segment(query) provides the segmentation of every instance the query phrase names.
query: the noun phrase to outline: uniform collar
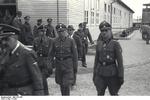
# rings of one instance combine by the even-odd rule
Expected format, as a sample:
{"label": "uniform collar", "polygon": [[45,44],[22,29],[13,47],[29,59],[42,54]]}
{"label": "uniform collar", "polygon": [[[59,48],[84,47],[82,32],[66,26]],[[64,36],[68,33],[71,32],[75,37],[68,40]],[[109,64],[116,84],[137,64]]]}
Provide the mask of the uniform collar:
{"label": "uniform collar", "polygon": [[67,37],[60,38],[59,36],[59,41],[65,41]]}
{"label": "uniform collar", "polygon": [[16,50],[17,50],[20,45],[18,41],[17,40],[17,44],[16,47],[12,50],[11,54],[14,54]]}

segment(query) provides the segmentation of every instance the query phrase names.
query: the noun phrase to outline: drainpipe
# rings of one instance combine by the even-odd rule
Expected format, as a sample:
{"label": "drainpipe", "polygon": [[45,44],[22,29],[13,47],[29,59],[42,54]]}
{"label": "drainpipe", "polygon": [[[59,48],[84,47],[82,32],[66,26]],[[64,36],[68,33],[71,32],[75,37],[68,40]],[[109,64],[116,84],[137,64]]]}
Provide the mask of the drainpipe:
{"label": "drainpipe", "polygon": [[59,22],[59,0],[57,0],[57,25]]}

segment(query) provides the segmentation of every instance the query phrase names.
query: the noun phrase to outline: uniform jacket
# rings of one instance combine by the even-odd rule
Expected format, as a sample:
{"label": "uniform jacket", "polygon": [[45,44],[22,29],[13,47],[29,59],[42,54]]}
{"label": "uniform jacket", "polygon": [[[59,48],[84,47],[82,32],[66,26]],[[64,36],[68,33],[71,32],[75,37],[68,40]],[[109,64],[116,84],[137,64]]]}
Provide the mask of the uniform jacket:
{"label": "uniform jacket", "polygon": [[[19,85],[23,84],[27,82],[31,82],[33,93],[33,94],[35,93],[36,95],[37,91],[43,93],[43,86],[41,72],[37,64],[37,57],[34,51],[25,47],[24,45],[20,44],[16,51],[12,54],[8,53],[8,55],[4,57],[4,61],[2,63],[1,61],[1,66],[3,66],[2,73],[3,71],[2,79],[6,86],[7,85]],[[40,94],[38,95],[43,95],[41,94]],[[5,91],[5,88],[4,89]]]}
{"label": "uniform jacket", "polygon": [[34,38],[38,37],[39,36],[38,31],[39,29],[43,29],[44,26],[42,25],[35,25],[33,31]]}
{"label": "uniform jacket", "polygon": [[123,60],[122,55],[122,50],[120,45],[117,41],[111,40],[106,43],[104,43],[104,42],[100,40],[101,41],[98,41],[96,48],[95,64],[94,65],[94,75],[102,75],[110,77],[116,75],[121,78],[125,77],[124,76]]}
{"label": "uniform jacket", "polygon": [[38,63],[40,67],[40,68],[42,71],[43,72],[44,70],[45,74],[49,75],[47,74],[52,74],[52,64],[51,66],[52,62],[52,51],[53,43],[52,39],[51,39],[44,35],[45,36],[40,36],[34,39],[34,44],[33,42],[34,49],[36,52],[38,56]]}
{"label": "uniform jacket", "polygon": [[21,19],[17,17],[15,17],[12,23],[13,26],[18,28],[21,29],[22,24],[23,26]]}
{"label": "uniform jacket", "polygon": [[46,36],[53,38],[57,37],[56,36],[56,32],[53,26],[51,25],[47,25],[45,26],[46,30]]}
{"label": "uniform jacket", "polygon": [[[56,64],[55,62],[56,70],[56,77],[55,75],[56,79],[56,83],[66,85],[72,84],[74,81],[74,71],[77,72],[77,66],[78,66],[77,64],[78,58],[76,45],[73,39],[66,37],[62,39],[58,38],[57,37],[54,41],[53,51],[54,53],[53,52],[55,59],[56,57]],[[65,78],[66,79],[62,79],[64,80],[62,83],[61,79],[62,80],[61,76],[62,74],[66,76],[64,76]],[[64,60],[61,60],[62,59]]]}
{"label": "uniform jacket", "polygon": [[78,36],[75,32],[72,37],[75,41],[77,47],[78,55],[78,59],[80,60],[82,58],[83,54],[82,41],[80,37],[79,38],[79,34]]}
{"label": "uniform jacket", "polygon": [[84,28],[86,29],[83,29],[85,39],[86,39],[87,42],[88,40],[88,38],[91,44],[93,42],[92,37],[90,33],[88,28]]}
{"label": "uniform jacket", "polygon": [[25,22],[23,25],[23,32],[24,40],[23,44],[28,45],[32,45],[33,43],[33,36],[31,28],[31,25],[30,24]]}

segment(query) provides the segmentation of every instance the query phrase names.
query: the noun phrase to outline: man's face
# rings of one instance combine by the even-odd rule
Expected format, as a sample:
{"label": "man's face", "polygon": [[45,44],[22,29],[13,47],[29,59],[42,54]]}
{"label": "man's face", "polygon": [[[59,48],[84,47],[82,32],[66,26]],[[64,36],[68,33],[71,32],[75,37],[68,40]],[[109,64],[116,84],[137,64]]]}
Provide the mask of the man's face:
{"label": "man's face", "polygon": [[25,18],[25,22],[29,23],[30,19],[31,18],[27,18],[26,20]]}
{"label": "man's face", "polygon": [[101,35],[104,40],[107,40],[111,38],[112,36],[111,29],[102,29],[101,31]]}
{"label": "man's face", "polygon": [[1,37],[0,43],[1,41],[1,45],[5,48],[8,48],[10,44],[10,38],[8,37],[3,37],[2,39]]}
{"label": "man's face", "polygon": [[69,29],[67,30],[69,35],[72,35],[74,31],[75,30]]}
{"label": "man's face", "polygon": [[65,37],[67,32],[65,31],[60,31],[58,30],[57,32],[59,37]]}
{"label": "man's face", "polygon": [[79,30],[82,31],[83,29],[83,27],[79,26]]}
{"label": "man's face", "polygon": [[43,22],[39,21],[38,20],[37,25],[41,25],[42,23]]}
{"label": "man's face", "polygon": [[52,21],[48,21],[48,24],[51,25],[52,23]]}

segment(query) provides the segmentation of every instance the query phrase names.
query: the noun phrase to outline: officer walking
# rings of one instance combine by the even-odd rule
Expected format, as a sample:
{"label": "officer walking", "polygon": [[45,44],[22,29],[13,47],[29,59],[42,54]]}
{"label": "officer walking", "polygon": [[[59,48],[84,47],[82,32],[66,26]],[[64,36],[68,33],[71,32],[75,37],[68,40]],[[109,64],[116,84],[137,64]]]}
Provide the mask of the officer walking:
{"label": "officer walking", "polygon": [[83,30],[83,23],[81,23],[79,24],[79,28],[74,34],[74,35],[80,37],[80,39],[82,43],[81,42],[82,47],[81,48],[82,52],[78,54],[80,55],[78,56],[83,56],[81,58],[82,62],[82,66],[85,67],[87,67],[86,60],[86,53],[87,51],[86,46],[87,42],[85,38],[85,36]]}
{"label": "officer walking", "polygon": [[108,87],[109,91],[111,95],[118,95],[118,92],[120,88],[124,81],[124,70],[123,65],[122,50],[120,44],[116,41],[113,40],[113,34],[112,36],[111,26],[108,22],[104,21],[99,25],[100,32],[101,31],[99,40],[98,41],[96,47],[96,53],[94,67],[93,81],[96,87],[98,95],[104,95],[105,93],[106,88]]}
{"label": "officer walking", "polygon": [[53,19],[52,18],[48,18],[47,21],[48,24],[45,26],[46,30],[46,36],[53,38],[56,38],[56,32],[53,26],[52,27],[52,23]]}
{"label": "officer walking", "polygon": [[13,20],[12,23],[13,26],[20,29],[20,34],[19,32],[18,40],[21,42],[23,42],[23,37],[24,39],[23,34],[23,24],[21,19],[22,15],[22,12],[21,11],[17,11],[16,16]]}
{"label": "officer walking", "polygon": [[77,72],[77,58],[78,58],[76,45],[73,39],[70,38],[66,36],[66,33],[67,29],[65,25],[60,23],[56,27],[57,32],[59,36],[59,37],[54,40],[53,52],[55,59],[56,57],[56,62],[55,64],[56,68],[55,73],[55,77],[56,83],[60,85],[61,93],[63,96],[66,95],[70,95],[70,86],[73,84],[74,80],[74,72]]}
{"label": "officer walking", "polygon": [[47,79],[52,73],[52,56],[51,52],[52,54],[52,49],[53,45],[52,44],[52,40],[45,35],[45,31],[42,27],[41,29],[38,29],[39,36],[35,38],[33,43],[33,47],[37,54],[38,58],[38,64],[41,70],[43,76],[43,80],[44,90],[45,95],[48,95],[49,94],[48,89]]}
{"label": "officer walking", "polygon": [[38,19],[37,21],[37,25],[34,26],[33,32],[34,38],[38,37],[39,35],[38,31],[39,32],[38,30],[45,28],[44,27],[42,24],[42,19]]}
{"label": "officer walking", "polygon": [[34,51],[26,47],[18,41],[16,35],[17,35],[19,30],[16,28],[8,25],[2,24],[0,24],[1,30],[0,38],[1,42],[4,47],[8,48],[7,54],[3,59],[3,61],[1,61],[0,66],[2,66],[2,68],[0,72],[3,85],[2,95],[19,95],[17,94],[24,95],[42,95],[44,94],[43,89],[42,77],[41,72],[38,66],[36,59],[36,55]]}
{"label": "officer walking", "polygon": [[[73,26],[71,25],[69,25],[67,29],[68,31],[68,37],[69,37],[75,40],[75,41],[77,48],[78,56],[78,60],[81,61],[82,59],[82,41],[80,37],[76,34],[74,34],[74,30],[75,30]],[[71,85],[74,86],[76,83],[76,76],[77,72],[74,72],[74,83]],[[72,88],[73,88],[74,87],[72,87]]]}
{"label": "officer walking", "polygon": [[84,42],[83,42],[85,46],[84,49],[84,53],[82,61],[83,59],[83,66],[86,67],[87,67],[86,60],[86,55],[88,51],[88,38],[91,44],[95,44],[94,43],[92,39],[92,37],[88,28],[87,27],[87,22],[83,22],[83,26],[84,38]]}
{"label": "officer walking", "polygon": [[30,20],[30,16],[26,16],[24,17],[25,23],[23,25],[23,33],[24,41],[22,43],[25,45],[33,45],[33,36],[31,26],[29,22]]}

